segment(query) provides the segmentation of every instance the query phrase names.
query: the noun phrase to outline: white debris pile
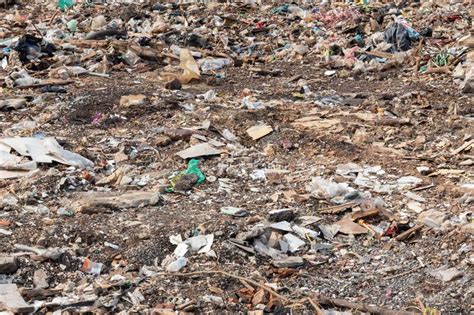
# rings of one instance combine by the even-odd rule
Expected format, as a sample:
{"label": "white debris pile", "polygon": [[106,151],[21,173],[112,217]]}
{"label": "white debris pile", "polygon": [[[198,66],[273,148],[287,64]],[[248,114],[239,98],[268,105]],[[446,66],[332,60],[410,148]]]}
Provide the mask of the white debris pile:
{"label": "white debris pile", "polygon": [[[31,137],[24,137],[22,138],[8,138],[0,139],[0,178],[4,179],[9,178],[15,178],[29,175],[38,168],[37,163],[44,163],[50,164],[54,162],[71,166],[75,166],[81,168],[93,167],[94,163],[78,154],[64,149],[60,145],[54,138],[45,138],[43,139]],[[17,153],[13,155],[12,150]]]}

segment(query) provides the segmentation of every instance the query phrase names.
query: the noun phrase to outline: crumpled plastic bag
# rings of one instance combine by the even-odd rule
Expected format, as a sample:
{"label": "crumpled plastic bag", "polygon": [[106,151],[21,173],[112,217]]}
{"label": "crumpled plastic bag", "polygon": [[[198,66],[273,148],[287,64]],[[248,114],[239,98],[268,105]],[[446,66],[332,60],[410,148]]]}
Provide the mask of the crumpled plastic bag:
{"label": "crumpled plastic bag", "polygon": [[393,45],[393,49],[396,51],[408,51],[411,47],[411,41],[408,33],[402,25],[397,23],[392,26],[385,31],[384,36],[384,40],[389,43]]}
{"label": "crumpled plastic bag", "polygon": [[200,77],[200,73],[199,66],[196,62],[188,49],[181,49],[180,54],[180,67],[184,70],[183,74],[179,77],[179,80],[184,84],[188,83],[193,79],[199,79]]}
{"label": "crumpled plastic bag", "polygon": [[408,51],[411,47],[412,41],[418,39],[419,34],[407,25],[404,23],[395,23],[384,32],[384,40],[388,43],[392,44],[393,51]]}
{"label": "crumpled plastic bag", "polygon": [[206,59],[202,59],[199,63],[201,68],[203,72],[219,70],[231,64],[231,60],[227,58],[204,58]]}
{"label": "crumpled plastic bag", "polygon": [[181,186],[183,185],[179,185],[179,182],[186,181],[193,181],[189,184],[198,185],[202,183],[206,180],[206,177],[198,167],[199,160],[195,159],[191,159],[188,164],[187,170],[181,172],[170,180],[170,186],[165,190],[168,192],[173,192],[177,190],[181,190],[182,189],[177,189],[177,185]]}
{"label": "crumpled plastic bag", "polygon": [[313,197],[320,199],[330,199],[337,196],[343,196],[354,191],[354,189],[350,187],[347,183],[336,183],[318,176],[319,177],[313,177],[311,182],[306,188],[308,192],[310,192]]}
{"label": "crumpled plastic bag", "polygon": [[19,39],[14,49],[18,52],[20,60],[24,64],[28,63],[32,60],[37,59],[44,55],[52,56],[54,51],[56,51],[56,48],[54,44],[44,41],[43,38],[39,38],[32,35],[26,34]]}
{"label": "crumpled plastic bag", "polygon": [[169,72],[164,72],[160,73],[160,78],[165,81],[171,81],[177,79],[183,84],[188,84],[191,80],[200,78],[200,72],[198,63],[195,60],[191,53],[188,49],[183,48],[179,50],[180,56],[180,67],[184,70],[182,74],[171,73]]}

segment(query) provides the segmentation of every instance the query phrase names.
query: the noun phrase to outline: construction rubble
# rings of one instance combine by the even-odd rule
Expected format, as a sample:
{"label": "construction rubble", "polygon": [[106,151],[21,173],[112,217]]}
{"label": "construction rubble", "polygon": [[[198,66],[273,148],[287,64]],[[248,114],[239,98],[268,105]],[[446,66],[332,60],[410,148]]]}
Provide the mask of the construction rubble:
{"label": "construction rubble", "polygon": [[34,1],[0,1],[0,313],[75,314],[79,313],[220,314],[466,314],[474,313],[474,47],[473,8],[470,0],[428,1],[224,1],[208,2]]}

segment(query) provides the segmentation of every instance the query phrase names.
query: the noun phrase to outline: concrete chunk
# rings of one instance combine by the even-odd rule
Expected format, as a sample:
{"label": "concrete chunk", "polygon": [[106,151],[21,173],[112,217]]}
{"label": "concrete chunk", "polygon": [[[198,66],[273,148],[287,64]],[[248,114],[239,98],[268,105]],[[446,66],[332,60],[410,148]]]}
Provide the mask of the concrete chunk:
{"label": "concrete chunk", "polygon": [[272,261],[272,265],[277,268],[295,268],[303,265],[304,263],[303,258],[296,256],[291,256],[286,258],[280,259],[276,259]]}
{"label": "concrete chunk", "polygon": [[18,291],[16,284],[0,284],[0,309],[5,308],[10,311],[16,314],[19,313],[30,313],[34,311],[34,306],[27,304]]}

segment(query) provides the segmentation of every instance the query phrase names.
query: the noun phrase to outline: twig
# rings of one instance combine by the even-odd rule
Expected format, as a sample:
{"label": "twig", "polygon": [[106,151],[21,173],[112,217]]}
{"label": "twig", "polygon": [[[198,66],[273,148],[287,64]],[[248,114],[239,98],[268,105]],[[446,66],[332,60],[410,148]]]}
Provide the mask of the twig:
{"label": "twig", "polygon": [[31,22],[31,23],[40,36],[42,40],[44,38],[42,33],[37,27],[34,22]]}
{"label": "twig", "polygon": [[413,315],[413,312],[403,311],[398,311],[385,308],[373,305],[362,303],[356,303],[343,299],[334,299],[326,297],[320,295],[316,295],[315,298],[317,298],[320,304],[329,305],[350,309],[374,314],[387,315]]}
{"label": "twig", "polygon": [[[296,303],[301,303],[305,301],[309,302],[316,311],[316,315],[322,315],[323,313],[319,305],[318,304],[332,305],[345,308],[383,315],[413,315],[413,312],[401,311],[397,311],[363,303],[354,303],[344,299],[334,299],[317,294],[312,297],[308,296]],[[279,294],[272,289],[255,281],[248,278],[239,276],[220,270],[208,270],[206,271],[200,271],[185,273],[158,273],[158,275],[169,276],[191,276],[198,275],[219,274],[249,283],[266,291],[283,301],[286,304],[293,301]],[[409,271],[412,272],[422,267],[418,267]],[[396,276],[401,276],[401,274]]]}
{"label": "twig", "polygon": [[197,275],[216,274],[220,274],[242,281],[244,281],[260,288],[261,288],[266,291],[280,299],[284,302],[287,303],[289,302],[289,299],[279,294],[272,289],[255,281],[248,278],[235,275],[232,274],[224,271],[218,270],[211,270],[207,271],[199,271],[187,273],[159,273],[159,275],[176,276],[190,276]]}
{"label": "twig", "polygon": [[426,308],[420,297],[418,296],[416,299],[417,302],[419,306],[422,311],[423,315],[426,311]]}
{"label": "twig", "polygon": [[317,315],[323,315],[323,313],[321,309],[318,304],[318,303],[315,302],[312,298],[308,297],[304,299],[309,302],[315,310]]}
{"label": "twig", "polygon": [[411,189],[413,191],[420,191],[428,189],[435,187],[435,185],[434,184],[430,184],[428,185],[419,187]]}
{"label": "twig", "polygon": [[67,85],[75,82],[73,81],[75,80],[45,80],[41,83],[36,84],[21,86],[17,86],[14,88],[18,89],[22,89],[39,88],[50,85]]}
{"label": "twig", "polygon": [[409,274],[422,268],[424,268],[424,266],[419,266],[417,267],[402,273],[391,276],[384,278],[382,279],[386,280],[390,280],[395,278],[404,276]]}
{"label": "twig", "polygon": [[57,15],[59,13],[59,9],[58,11],[57,9],[51,18],[48,23],[48,25],[52,25],[50,24],[52,23],[54,19]]}
{"label": "twig", "polygon": [[246,281],[238,279],[240,280],[240,281],[246,288],[251,290],[254,291],[254,288],[247,283]]}
{"label": "twig", "polygon": [[422,224],[418,224],[413,227],[402,233],[396,237],[395,236],[395,240],[400,241],[404,240],[408,238],[413,234],[415,233],[423,227],[423,225]]}
{"label": "twig", "polygon": [[110,78],[110,75],[108,74],[99,73],[95,72],[87,72],[87,74],[98,77],[109,78]]}
{"label": "twig", "polygon": [[322,214],[336,214],[342,212],[351,207],[356,205],[356,203],[354,202],[351,202],[341,205],[334,206],[326,208],[318,212]]}
{"label": "twig", "polygon": [[451,72],[451,68],[449,66],[445,66],[443,67],[439,67],[435,68],[431,67],[429,68],[424,72],[421,74],[431,74],[433,73],[438,74],[440,73],[445,74],[449,74]]}

